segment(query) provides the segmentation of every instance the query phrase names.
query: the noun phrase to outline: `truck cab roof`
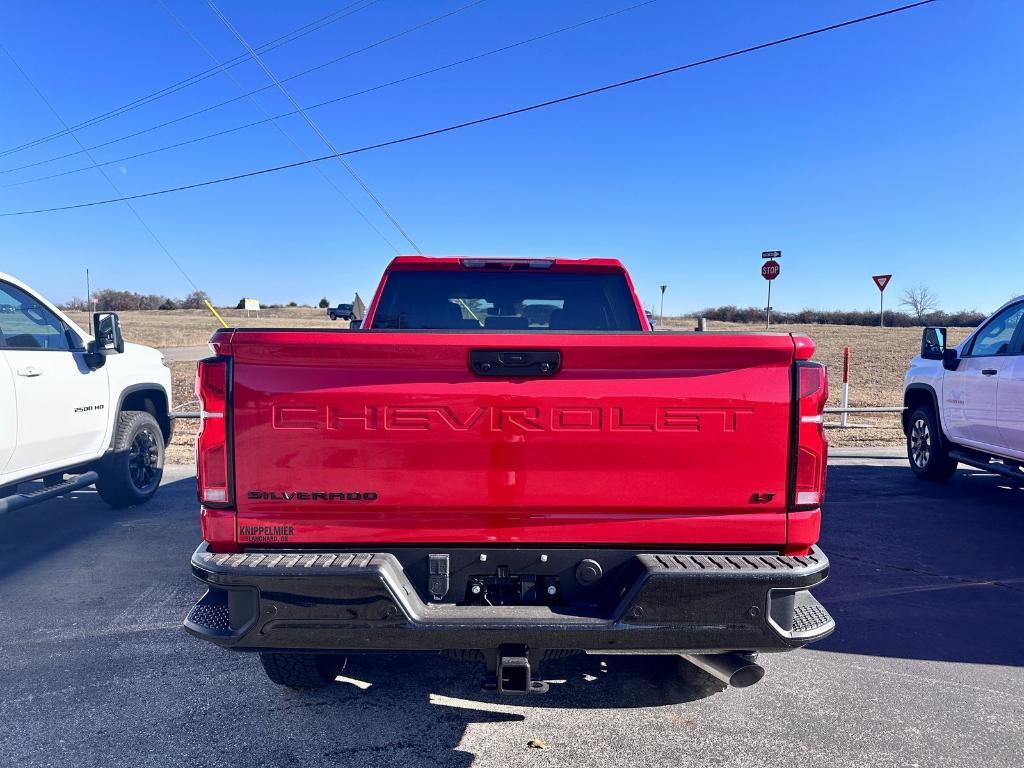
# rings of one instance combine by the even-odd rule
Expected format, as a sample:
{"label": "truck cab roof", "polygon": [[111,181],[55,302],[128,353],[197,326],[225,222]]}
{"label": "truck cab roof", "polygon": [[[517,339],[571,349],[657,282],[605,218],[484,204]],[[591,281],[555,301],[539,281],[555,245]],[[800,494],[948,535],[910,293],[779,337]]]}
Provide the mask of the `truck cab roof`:
{"label": "truck cab roof", "polygon": [[440,256],[402,255],[394,258],[386,269],[385,274],[389,271],[402,270],[435,270],[492,269],[551,269],[561,271],[583,272],[588,271],[608,271],[626,273],[625,267],[619,259],[605,258],[510,257],[484,256]]}
{"label": "truck cab roof", "polygon": [[388,265],[367,314],[366,329],[497,331],[530,331],[567,330],[602,331],[647,331],[651,328],[623,264],[615,259],[522,258],[457,256],[398,256]]}

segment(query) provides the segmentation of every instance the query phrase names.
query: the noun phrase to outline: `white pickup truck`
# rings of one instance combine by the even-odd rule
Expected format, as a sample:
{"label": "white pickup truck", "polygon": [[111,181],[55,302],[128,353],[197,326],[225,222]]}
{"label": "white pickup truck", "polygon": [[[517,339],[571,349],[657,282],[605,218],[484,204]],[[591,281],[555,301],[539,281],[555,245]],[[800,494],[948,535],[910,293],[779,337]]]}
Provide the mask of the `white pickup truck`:
{"label": "white pickup truck", "polygon": [[[95,340],[53,305],[13,277],[0,272],[0,514],[95,483],[99,495],[114,508],[144,503],[157,491],[162,474],[164,449],[172,434],[170,372],[158,350],[124,342],[116,313],[93,314]],[[41,479],[35,487],[22,484]]]}
{"label": "white pickup truck", "polygon": [[949,480],[960,462],[1018,480],[1024,480],[1024,295],[1006,303],[957,346],[948,348],[946,328],[931,327],[924,329],[921,354],[913,359],[906,375],[903,424],[911,468],[921,478],[938,481]]}

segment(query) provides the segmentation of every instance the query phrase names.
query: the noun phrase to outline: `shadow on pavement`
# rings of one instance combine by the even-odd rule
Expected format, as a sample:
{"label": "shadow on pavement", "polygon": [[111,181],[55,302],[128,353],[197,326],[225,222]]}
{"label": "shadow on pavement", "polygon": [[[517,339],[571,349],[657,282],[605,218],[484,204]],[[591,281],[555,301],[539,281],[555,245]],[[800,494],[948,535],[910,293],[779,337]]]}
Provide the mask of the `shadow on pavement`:
{"label": "shadow on pavement", "polygon": [[[404,674],[393,658],[381,661],[368,675],[359,675],[359,683],[372,683],[365,691],[349,683],[337,683],[323,689],[308,691],[294,691],[274,686],[265,680],[266,692],[255,710],[240,714],[258,717],[263,723],[292,722],[297,723],[304,753],[314,744],[318,764],[429,765],[462,768],[472,765],[477,755],[458,749],[467,730],[474,725],[497,723],[518,723],[526,719],[520,714],[447,704],[432,699],[427,689],[394,679],[394,674]],[[256,752],[267,756],[275,753],[274,737],[255,736]],[[280,754],[271,764],[295,764],[295,760]],[[416,675],[405,674],[416,682]]]}
{"label": "shadow on pavement", "polygon": [[[475,702],[551,708],[625,709],[680,704],[706,698],[724,689],[718,683],[677,656],[576,655],[566,658],[547,660],[542,664],[541,677],[550,683],[550,691],[544,694],[502,695],[482,689],[486,669],[482,663],[455,660],[432,654],[406,657],[402,664],[408,669],[421,670],[431,689],[445,691],[446,696]],[[387,686],[387,675],[381,674],[395,666],[397,658],[377,655],[353,655],[345,675]]]}
{"label": "shadow on pavement", "polygon": [[89,487],[52,500],[0,516],[0,564],[0,582],[48,557],[78,546],[91,539],[101,548],[105,543],[105,535],[113,526],[135,523],[152,525],[159,520],[174,520],[195,533],[188,538],[199,543],[198,505],[195,501],[195,480],[191,477],[177,479],[165,479],[153,499],[141,506],[114,510],[101,500],[93,488]]}
{"label": "shadow on pavement", "polygon": [[852,465],[830,466],[821,545],[833,564],[829,580],[814,592],[836,619],[838,629],[831,637],[811,647],[815,649],[892,657],[1024,666],[1024,573],[1019,554],[1024,540],[1024,491],[1008,480],[978,471],[962,470],[947,484],[933,484],[917,479],[906,465],[876,466]]}
{"label": "shadow on pavement", "polygon": [[[554,661],[544,667],[545,677],[555,681],[549,694],[506,697],[480,690],[484,666],[430,654],[352,655],[340,681],[320,690],[296,691],[274,685],[264,678],[254,655],[232,655],[227,668],[218,673],[212,687],[222,722],[243,721],[262,724],[245,738],[253,754],[278,756],[271,764],[295,764],[303,753],[315,753],[318,764],[361,764],[470,766],[478,755],[460,748],[468,730],[480,724],[504,723],[509,725],[502,738],[512,752],[529,751],[529,741],[556,735],[573,738],[509,708],[622,709],[679,704],[708,695],[679,678],[676,660],[670,658],[576,657]],[[221,654],[212,650],[197,650],[198,661],[220,660]],[[293,745],[281,731],[281,726],[297,728]]]}

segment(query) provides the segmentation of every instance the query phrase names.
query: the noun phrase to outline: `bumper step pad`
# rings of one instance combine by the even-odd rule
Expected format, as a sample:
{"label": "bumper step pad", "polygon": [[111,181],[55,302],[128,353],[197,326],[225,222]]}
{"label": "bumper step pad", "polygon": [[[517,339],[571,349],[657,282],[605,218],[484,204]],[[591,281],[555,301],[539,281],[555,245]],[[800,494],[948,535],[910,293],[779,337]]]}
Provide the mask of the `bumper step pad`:
{"label": "bumper step pad", "polygon": [[205,552],[193,558],[193,565],[198,564],[220,573],[243,572],[247,568],[258,568],[268,570],[280,570],[316,568],[366,568],[374,558],[374,554],[316,553],[295,553],[273,554],[262,553],[242,554],[218,554]]}
{"label": "bumper step pad", "polygon": [[830,631],[834,628],[835,622],[826,609],[808,592],[799,592],[797,596],[797,603],[794,610],[792,629],[789,637],[797,638],[819,634],[827,627]]}
{"label": "bumper step pad", "polygon": [[211,600],[198,602],[189,613],[186,621],[197,626],[216,631],[224,631],[230,629],[229,614],[229,609],[226,601]]}
{"label": "bumper step pad", "polygon": [[718,554],[660,554],[638,555],[642,562],[650,569],[655,570],[705,572],[710,574],[743,572],[748,573],[798,573],[804,571],[811,571],[822,566],[827,566],[827,560],[817,548],[805,556]]}
{"label": "bumper step pad", "polygon": [[770,603],[769,623],[783,636],[794,642],[808,642],[825,637],[835,629],[835,622],[826,609],[806,589],[794,592],[780,592],[771,596]]}

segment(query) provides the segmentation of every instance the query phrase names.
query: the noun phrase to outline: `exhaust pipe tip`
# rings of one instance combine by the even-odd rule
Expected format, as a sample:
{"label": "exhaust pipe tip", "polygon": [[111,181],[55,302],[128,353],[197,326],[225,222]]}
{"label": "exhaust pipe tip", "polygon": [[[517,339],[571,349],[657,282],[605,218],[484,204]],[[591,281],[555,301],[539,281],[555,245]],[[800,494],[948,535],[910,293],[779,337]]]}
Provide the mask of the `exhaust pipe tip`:
{"label": "exhaust pipe tip", "polygon": [[754,662],[750,662],[734,672],[728,681],[728,685],[737,688],[744,688],[752,686],[759,682],[765,676],[765,671],[762,666]]}
{"label": "exhaust pipe tip", "polygon": [[682,657],[726,685],[737,688],[745,688],[757,684],[764,676],[765,672],[764,668],[749,657],[738,653],[726,653],[722,654],[688,654]]}

